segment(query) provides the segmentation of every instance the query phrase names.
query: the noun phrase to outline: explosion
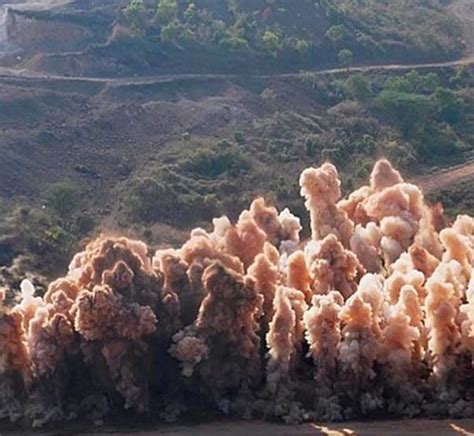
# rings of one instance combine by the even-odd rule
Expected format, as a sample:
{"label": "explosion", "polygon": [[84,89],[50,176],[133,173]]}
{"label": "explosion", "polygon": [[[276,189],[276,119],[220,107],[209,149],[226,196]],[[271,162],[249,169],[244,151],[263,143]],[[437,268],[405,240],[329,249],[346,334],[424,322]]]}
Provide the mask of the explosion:
{"label": "explosion", "polygon": [[159,416],[164,420],[175,420],[183,413],[207,410],[239,417],[277,419],[290,423],[314,420],[339,420],[375,416],[474,416],[474,274],[474,219],[463,214],[450,226],[439,205],[429,208],[419,187],[405,182],[385,159],[376,163],[368,184],[342,199],[338,170],[330,163],[303,171],[299,182],[310,217],[311,239],[300,241],[301,221],[286,208],[281,212],[258,197],[234,224],[226,217],[213,219],[213,230],[194,229],[183,247],[152,252],[142,241],[101,236],[74,257],[65,276],[51,283],[46,293],[39,297],[30,281],[24,280],[15,301],[7,300],[4,290],[0,292],[0,419],[40,426],[48,422],[83,418],[98,423],[124,409],[139,416]]}

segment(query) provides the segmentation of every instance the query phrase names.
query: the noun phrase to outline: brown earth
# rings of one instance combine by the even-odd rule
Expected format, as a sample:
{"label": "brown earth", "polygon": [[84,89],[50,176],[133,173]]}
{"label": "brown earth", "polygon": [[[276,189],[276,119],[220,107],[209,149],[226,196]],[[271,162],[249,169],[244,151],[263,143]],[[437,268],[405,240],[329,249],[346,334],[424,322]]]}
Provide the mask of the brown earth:
{"label": "brown earth", "polygon": [[434,174],[431,174],[422,178],[417,179],[416,183],[420,185],[425,192],[430,192],[445,188],[467,179],[474,178],[474,162],[466,162],[465,164],[447,169]]}
{"label": "brown earth", "polygon": [[[334,424],[307,424],[288,427],[283,425],[260,422],[249,422],[206,424],[191,427],[179,426],[147,431],[139,433],[143,436],[153,436],[166,435],[183,436],[192,434],[194,436],[205,436],[213,434],[239,436],[260,435],[284,436],[288,435],[301,436],[315,436],[320,435],[333,436],[369,435],[373,436],[390,435],[396,436],[421,435],[472,435],[474,431],[474,420],[447,421],[409,420],[407,421],[393,421]],[[90,433],[94,435],[135,435],[138,433],[125,433],[112,431]]]}
{"label": "brown earth", "polygon": [[24,431],[8,430],[0,433],[2,436],[13,435],[19,436],[33,435],[38,436],[81,435],[98,436],[102,435],[119,436],[130,436],[134,435],[147,436],[159,436],[163,435],[184,436],[190,435],[197,436],[219,435],[242,436],[327,436],[380,436],[384,435],[393,436],[460,436],[474,435],[474,419],[454,420],[438,420],[414,419],[412,420],[396,420],[361,422],[352,422],[337,424],[320,424],[312,423],[289,426],[258,421],[222,421],[191,425],[166,425],[153,428],[141,428],[141,429],[105,427],[90,428],[66,426],[59,431]]}

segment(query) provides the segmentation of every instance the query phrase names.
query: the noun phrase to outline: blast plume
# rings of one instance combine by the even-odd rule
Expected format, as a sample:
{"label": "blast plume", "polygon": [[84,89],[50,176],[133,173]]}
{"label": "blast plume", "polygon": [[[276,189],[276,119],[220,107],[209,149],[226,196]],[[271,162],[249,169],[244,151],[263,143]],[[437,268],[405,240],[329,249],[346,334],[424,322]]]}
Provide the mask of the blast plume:
{"label": "blast plume", "polygon": [[277,418],[289,424],[309,420],[340,420],[368,416],[474,416],[472,373],[474,357],[474,219],[461,214],[450,227],[440,205],[428,206],[419,187],[406,182],[387,160],[376,162],[368,184],[343,198],[337,169],[330,163],[303,171],[299,181],[310,217],[311,239],[300,241],[301,221],[286,208],[281,212],[259,197],[234,222],[225,216],[213,220],[213,229],[195,228],[181,247],[156,251],[154,255],[146,244],[126,238],[100,236],[74,257],[65,275],[52,282],[43,296],[27,280],[18,289],[0,290],[0,418],[36,426],[55,420],[86,419],[96,422],[130,408],[130,413],[176,419],[180,413],[205,411],[247,418]]}

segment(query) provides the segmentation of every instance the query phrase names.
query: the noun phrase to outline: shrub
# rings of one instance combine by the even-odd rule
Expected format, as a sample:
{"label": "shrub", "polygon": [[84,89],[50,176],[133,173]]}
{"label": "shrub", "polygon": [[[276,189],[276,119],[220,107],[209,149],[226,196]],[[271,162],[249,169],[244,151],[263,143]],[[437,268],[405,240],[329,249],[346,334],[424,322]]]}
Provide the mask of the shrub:
{"label": "shrub", "polygon": [[342,41],[346,33],[345,28],[343,25],[333,25],[326,31],[325,36],[328,39],[335,45]]}
{"label": "shrub", "polygon": [[242,36],[226,33],[223,38],[218,43],[227,49],[233,51],[243,51],[249,49],[249,45],[247,40]]}
{"label": "shrub", "polygon": [[422,78],[417,71],[413,70],[408,73],[402,76],[394,77],[390,78],[386,83],[384,89],[387,90],[406,93],[413,93],[420,92],[422,88],[423,82]]}
{"label": "shrub", "polygon": [[236,146],[232,145],[225,147],[220,147],[217,145],[211,145],[209,146],[202,146],[190,152],[182,164],[182,168],[204,178],[215,178],[225,173],[232,176],[237,175],[249,168],[249,162]]}
{"label": "shrub", "polygon": [[323,149],[324,145],[324,143],[321,137],[321,135],[308,135],[305,139],[304,145],[307,156],[312,157],[316,156]]}
{"label": "shrub", "polygon": [[431,72],[429,73],[423,77],[423,87],[429,92],[434,92],[436,88],[440,86],[441,82],[439,76],[435,73]]}
{"label": "shrub", "polygon": [[46,192],[46,200],[48,205],[59,215],[63,217],[67,214],[75,211],[79,205],[79,192],[70,182],[59,182],[49,186]]}
{"label": "shrub", "polygon": [[171,21],[176,18],[178,11],[178,5],[176,0],[159,0],[156,10],[156,17],[161,23],[165,24]]}
{"label": "shrub", "polygon": [[261,93],[260,95],[263,100],[269,101],[273,101],[275,100],[277,96],[276,92],[272,89],[268,88],[265,88]]}
{"label": "shrub", "polygon": [[170,43],[174,43],[176,42],[180,39],[182,32],[181,26],[178,20],[174,20],[162,27],[161,32],[161,40],[164,42]]}
{"label": "shrub", "polygon": [[462,119],[464,111],[464,101],[459,97],[451,90],[446,88],[438,87],[435,92],[433,96],[434,102],[435,102],[440,120],[444,121],[448,123],[453,124],[458,122]]}
{"label": "shrub", "polygon": [[276,56],[277,52],[281,49],[282,45],[279,37],[276,33],[269,31],[265,31],[262,36],[262,45],[263,47],[266,51],[274,56]]}
{"label": "shrub", "polygon": [[245,142],[245,138],[244,137],[243,132],[239,131],[236,131],[234,134],[234,138],[237,143],[239,144],[243,144]]}
{"label": "shrub", "polygon": [[346,87],[349,94],[352,98],[361,101],[365,101],[373,96],[372,84],[368,79],[364,77],[359,75],[355,75],[350,77],[346,82]]}
{"label": "shrub", "polygon": [[216,195],[212,193],[201,194],[182,184],[167,178],[167,174],[160,174],[159,181],[154,178],[145,178],[137,180],[132,184],[127,194],[127,200],[128,210],[134,219],[146,222],[157,221],[167,222],[175,226],[185,225],[190,222],[195,222],[200,219],[209,219],[217,214],[221,207],[220,201]]}
{"label": "shrub", "polygon": [[179,194],[168,186],[152,178],[144,178],[135,182],[131,188],[128,196],[129,200],[128,205],[130,211],[135,218],[145,221],[149,221],[160,218],[173,218],[173,212],[177,210],[175,206]]}
{"label": "shrub", "polygon": [[326,148],[321,151],[321,156],[322,160],[327,161],[329,161],[337,165],[337,164],[341,163],[344,158],[344,154],[340,147],[335,147],[333,148]]}
{"label": "shrub", "polygon": [[418,152],[424,157],[435,159],[439,157],[444,157],[451,156],[459,152],[462,145],[450,126],[446,124],[444,128],[437,127],[436,125],[428,125],[420,135],[420,143],[418,147]]}
{"label": "shrub", "polygon": [[296,41],[295,48],[300,55],[306,55],[308,52],[310,48],[310,44],[305,40],[303,39],[299,39]]}
{"label": "shrub", "polygon": [[145,25],[146,11],[145,5],[143,0],[131,0],[131,2],[127,5],[123,11],[123,14],[127,25],[132,28],[136,31],[142,31]]}
{"label": "shrub", "polygon": [[424,95],[401,92],[390,90],[384,90],[378,95],[377,100],[378,106],[391,118],[400,124],[402,131],[406,135],[412,132],[415,127],[424,124],[428,115],[433,112],[433,105],[431,99]]}
{"label": "shrub", "polygon": [[342,49],[338,54],[338,59],[340,64],[345,67],[349,67],[353,62],[353,54],[351,50],[347,49]]}

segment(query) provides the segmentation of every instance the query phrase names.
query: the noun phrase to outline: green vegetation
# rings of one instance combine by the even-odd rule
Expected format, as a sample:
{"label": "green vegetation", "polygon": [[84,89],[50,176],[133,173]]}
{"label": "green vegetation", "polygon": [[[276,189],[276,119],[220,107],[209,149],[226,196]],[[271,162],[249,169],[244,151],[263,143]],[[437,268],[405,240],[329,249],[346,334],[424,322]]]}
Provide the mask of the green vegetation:
{"label": "green vegetation", "polygon": [[[121,12],[120,25],[127,27],[138,41],[149,43],[142,54],[152,62],[153,52],[163,61],[172,54],[174,61],[188,62],[191,70],[198,55],[205,58],[207,69],[248,68],[258,64],[260,68],[291,69],[326,64],[339,64],[343,66],[369,59],[444,59],[459,54],[461,49],[459,26],[445,14],[438,0],[413,0],[408,3],[404,0],[385,2],[373,0],[226,0],[216,1],[194,0],[132,0]],[[429,25],[421,17],[430,16]],[[269,57],[275,59],[277,63],[268,61]],[[238,52],[240,59],[234,58]]]}
{"label": "green vegetation", "polygon": [[[289,206],[305,217],[304,206],[299,194],[298,174],[307,164],[317,165],[326,159],[334,162],[340,170],[345,189],[354,189],[366,181],[374,162],[378,157],[385,156],[404,172],[410,173],[414,167],[440,165],[462,161],[465,153],[470,151],[472,143],[468,128],[452,116],[461,107],[464,117],[468,117],[465,91],[471,86],[472,78],[466,73],[461,81],[454,80],[460,73],[456,70],[438,73],[428,72],[424,75],[411,70],[405,74],[325,75],[303,72],[295,82],[285,82],[284,89],[274,87],[268,82],[251,92],[269,109],[247,128],[244,121],[235,122],[224,134],[220,133],[220,141],[188,134],[183,135],[160,156],[159,163],[153,164],[130,182],[128,189],[123,195],[123,203],[127,204],[133,221],[158,222],[185,227],[199,224],[214,216],[224,212],[233,218],[257,193],[263,193],[280,206]],[[282,94],[288,90],[295,93],[298,89],[319,108],[316,113],[281,104]]]}
{"label": "green vegetation", "polygon": [[354,58],[353,59],[353,54],[351,50],[347,49],[342,49],[338,54],[338,59],[340,64],[345,67],[349,67],[352,63]]}
{"label": "green vegetation", "polygon": [[426,123],[429,115],[433,112],[433,108],[431,100],[425,95],[389,90],[384,90],[378,95],[377,100],[379,106],[389,118],[397,124],[406,136],[413,132],[417,128]]}
{"label": "green vegetation", "polygon": [[[416,159],[432,161],[447,155],[455,155],[470,148],[467,144],[471,139],[464,134],[463,127],[459,125],[465,114],[466,104],[462,96],[463,93],[452,86],[452,77],[448,78],[443,85],[441,76],[433,72],[421,75],[414,70],[402,75],[391,77],[383,83],[372,83],[367,77],[359,76],[349,77],[342,86],[344,95],[357,101],[380,122],[389,124],[399,132],[400,140],[406,143],[408,154],[414,153]],[[378,89],[374,91],[376,85]]]}
{"label": "green vegetation", "polygon": [[81,239],[93,232],[97,224],[94,218],[88,214],[80,212],[81,201],[78,189],[68,182],[59,182],[48,186],[43,196],[46,201],[46,206],[34,205],[24,199],[17,199],[15,203],[5,203],[0,214],[0,266],[9,265],[16,259],[15,267],[5,275],[0,274],[0,286],[3,279],[7,279],[10,285],[17,288],[19,283],[25,276],[26,272],[34,270],[38,274],[54,275],[62,271],[66,268],[73,253],[77,251]]}
{"label": "green vegetation", "polygon": [[155,221],[160,221],[180,227],[203,220],[207,220],[219,214],[229,206],[233,209],[243,202],[233,198],[225,199],[222,195],[222,190],[238,191],[238,180],[244,176],[250,169],[250,161],[237,146],[225,141],[212,144],[199,144],[189,149],[181,150],[178,155],[170,154],[165,160],[170,162],[152,169],[152,177],[148,176],[132,181],[126,195],[130,200],[128,204],[128,209],[133,219],[146,222]]}
{"label": "green vegetation", "polygon": [[19,203],[7,213],[0,217],[0,265],[11,265],[14,259],[17,259],[15,266],[9,273],[0,277],[0,285],[2,278],[7,280],[18,289],[19,282],[25,277],[25,272],[34,270],[38,274],[56,274],[65,269],[72,254],[77,250],[80,239],[92,231],[91,227],[84,229],[76,225],[76,216],[70,216],[67,222],[49,213],[45,210]]}
{"label": "green vegetation", "polygon": [[131,28],[136,32],[140,32],[140,30],[144,28],[146,24],[145,20],[146,16],[146,9],[143,0],[131,0],[128,6],[123,10],[123,14],[126,21]]}
{"label": "green vegetation", "polygon": [[[280,207],[288,206],[305,220],[307,216],[299,191],[298,176],[303,168],[329,160],[338,166],[345,193],[365,183],[375,160],[384,155],[405,173],[462,163],[471,155],[474,142],[473,115],[472,73],[465,69],[444,69],[422,73],[411,71],[405,73],[381,72],[351,74],[343,70],[336,74],[304,72],[292,78],[247,81],[241,78],[215,82],[197,83],[201,91],[193,97],[195,81],[177,83],[169,95],[157,90],[157,97],[145,92],[139,96],[149,98],[142,104],[133,101],[134,108],[139,108],[130,132],[142,135],[152,129],[149,136],[132,137],[129,148],[124,149],[102,142],[110,167],[104,166],[104,184],[94,171],[75,166],[81,176],[69,180],[67,168],[54,179],[63,181],[40,187],[37,196],[43,201],[36,204],[22,200],[15,204],[4,203],[0,210],[0,231],[4,236],[0,241],[0,262],[5,265],[22,253],[29,253],[29,265],[43,263],[50,274],[54,268],[64,268],[66,260],[82,239],[110,217],[120,227],[155,242],[168,241],[169,229],[173,228],[175,241],[191,227],[208,225],[211,218],[225,213],[234,220],[256,195],[262,194]],[[451,214],[470,206],[467,183],[455,188],[456,194],[451,197],[444,190],[440,193]],[[116,121],[108,114],[105,123],[100,119],[92,120],[98,129],[122,129],[123,117]],[[123,153],[140,149],[139,159],[124,166]],[[33,146],[23,140],[12,148],[17,152]],[[156,132],[165,139],[152,146]],[[34,132],[43,146],[45,136]],[[16,115],[7,119],[13,127]],[[266,55],[270,60],[274,55],[268,51]]]}
{"label": "green vegetation", "polygon": [[[10,265],[13,259],[28,252],[29,262],[47,270],[63,269],[71,252],[98,226],[126,229],[157,244],[180,238],[190,227],[207,225],[212,217],[225,213],[233,220],[255,195],[263,195],[279,207],[288,206],[304,220],[308,218],[299,192],[298,175],[303,168],[330,160],[338,166],[346,192],[365,183],[374,161],[384,155],[409,176],[472,160],[474,137],[474,103],[472,67],[421,69],[404,73],[384,69],[352,75],[349,66],[373,63],[420,62],[458,58],[462,48],[460,28],[447,13],[444,0],[123,0],[119,8],[100,1],[94,10],[76,2],[65,10],[32,12],[28,16],[65,20],[92,30],[78,51],[49,55],[26,54],[20,65],[70,75],[150,75],[174,73],[196,73],[139,83],[63,80],[64,90],[39,77],[41,86],[31,86],[26,78],[5,79],[0,95],[0,143],[3,158],[0,215],[0,265]],[[450,213],[470,207],[469,184],[453,188],[455,194],[441,193]],[[337,70],[329,75],[319,71],[330,67]],[[24,168],[21,175],[14,174],[17,168]]]}
{"label": "green vegetation", "polygon": [[282,44],[278,35],[271,31],[265,31],[262,36],[262,47],[267,51],[276,57],[278,53],[278,51],[282,49]]}
{"label": "green vegetation", "polygon": [[346,85],[348,94],[352,99],[361,101],[365,101],[373,96],[373,91],[371,82],[365,77],[358,75],[353,75],[347,79]]}
{"label": "green vegetation", "polygon": [[[183,159],[182,168],[186,171],[193,173],[200,177],[214,179],[225,174],[232,176],[237,176],[243,171],[247,170],[249,166],[248,161],[236,147],[224,141],[216,145],[199,147],[193,150]],[[237,143],[240,136],[236,135]]]}
{"label": "green vegetation", "polygon": [[450,74],[429,72],[424,75],[414,71],[398,75],[377,74],[365,75],[350,75],[344,79],[304,72],[300,76],[301,83],[313,94],[315,99],[329,107],[327,122],[322,135],[310,137],[305,143],[308,156],[328,159],[338,164],[342,171],[351,174],[347,186],[357,186],[365,173],[366,162],[381,155],[386,156],[398,166],[409,170],[415,165],[445,165],[451,162],[462,162],[464,153],[472,151],[472,110],[468,110],[473,101],[467,90],[472,85],[472,77],[463,69],[463,81],[457,81],[461,71],[457,70]]}
{"label": "green vegetation", "polygon": [[438,87],[433,95],[435,104],[437,109],[438,117],[441,121],[444,121],[450,124],[454,124],[461,121],[464,113],[465,105],[463,99],[457,96],[455,92],[451,90],[446,88]]}
{"label": "green vegetation", "polygon": [[79,197],[77,189],[69,182],[58,182],[49,187],[46,193],[47,204],[60,216],[63,217],[69,214],[73,214],[79,206]]}

